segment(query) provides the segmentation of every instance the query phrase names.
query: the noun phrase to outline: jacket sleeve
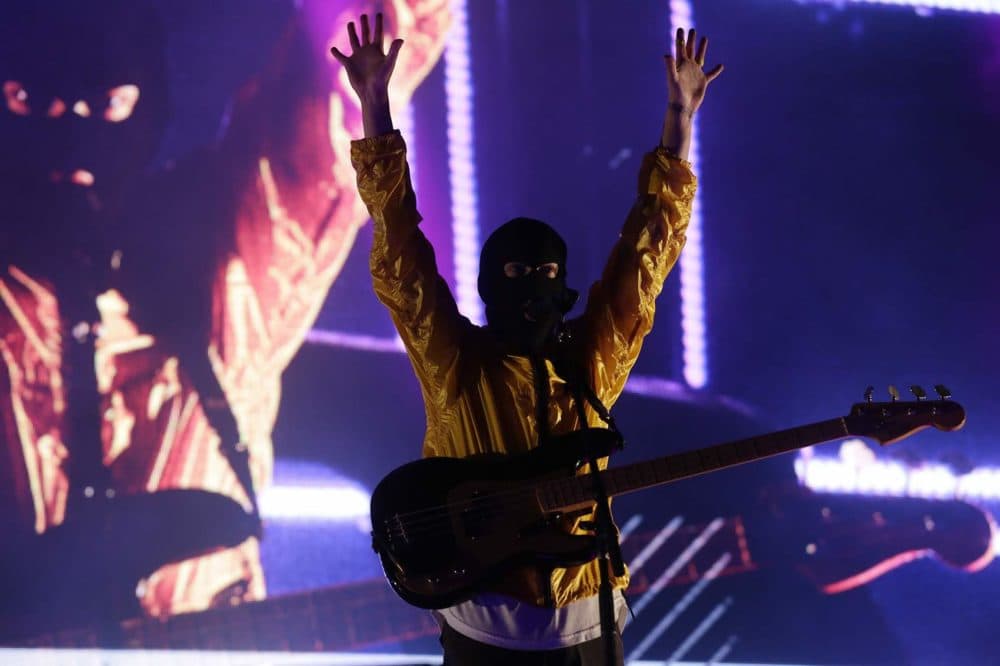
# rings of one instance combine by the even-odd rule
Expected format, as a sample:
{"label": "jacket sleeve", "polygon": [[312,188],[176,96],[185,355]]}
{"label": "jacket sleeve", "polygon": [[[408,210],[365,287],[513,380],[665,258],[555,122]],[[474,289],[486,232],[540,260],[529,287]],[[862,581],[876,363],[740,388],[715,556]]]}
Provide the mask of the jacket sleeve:
{"label": "jacket sleeve", "polygon": [[637,360],[643,340],[652,328],[656,300],[686,241],[686,233],[697,183],[689,163],[671,156],[663,149],[645,155],[639,174],[637,198],[628,215],[619,238],[612,250],[601,277],[591,288],[581,323],[583,351],[594,390],[607,407],[611,406],[622,392],[629,373]]}
{"label": "jacket sleeve", "polygon": [[398,131],[384,135],[352,142],[352,162],[357,173],[359,192],[373,220],[374,237],[370,258],[370,269],[377,298],[387,307],[407,351],[423,392],[429,415],[441,410],[455,394],[459,348],[463,334],[473,325],[460,314],[448,286],[438,272],[433,248],[418,226],[422,218],[417,210],[406,159],[406,146]]}

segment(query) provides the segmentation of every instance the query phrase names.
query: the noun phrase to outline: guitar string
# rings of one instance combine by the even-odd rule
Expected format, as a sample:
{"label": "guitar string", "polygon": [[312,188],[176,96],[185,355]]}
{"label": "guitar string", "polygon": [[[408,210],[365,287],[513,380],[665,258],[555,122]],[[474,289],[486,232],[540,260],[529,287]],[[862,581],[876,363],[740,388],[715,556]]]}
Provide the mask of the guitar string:
{"label": "guitar string", "polygon": [[[407,534],[446,533],[451,532],[451,513],[449,509],[466,506],[473,510],[487,508],[489,501],[495,501],[501,498],[508,499],[513,503],[520,504],[533,502],[536,496],[532,488],[518,488],[488,495],[479,496],[458,502],[447,503],[403,514],[398,514],[382,520],[382,526],[395,536],[403,536]],[[569,477],[565,480],[585,483],[588,475],[577,477]],[[569,503],[578,503],[571,499]],[[609,470],[602,470],[603,474]],[[482,506],[476,507],[479,502]]]}
{"label": "guitar string", "polygon": [[[418,531],[425,528],[428,524],[441,523],[450,523],[451,510],[463,508],[484,508],[490,503],[495,503],[505,500],[522,504],[533,500],[536,496],[534,490],[529,488],[518,488],[487,495],[483,495],[461,501],[448,503],[401,514],[396,514],[382,521],[385,526],[398,532]],[[396,521],[398,527],[393,525],[391,521]],[[476,503],[482,506],[476,507]]]}
{"label": "guitar string", "polygon": [[[487,495],[483,495],[455,502],[451,502],[406,512],[394,514],[391,518],[410,518],[431,512],[435,512],[444,508],[457,507],[484,499],[491,498],[499,498],[506,495],[522,493],[534,493],[533,487],[520,487]],[[699,469],[692,470],[690,465],[686,465],[682,468],[678,465],[668,465],[662,460],[652,462],[658,464],[664,464],[664,470],[660,472],[660,478],[657,483],[678,480],[687,476],[705,471],[705,466],[702,462]],[[586,484],[590,473],[577,476],[569,476],[558,479],[550,479],[536,485],[537,489],[548,486],[548,491],[552,491],[551,485],[555,483],[568,482],[579,485],[573,492],[581,491],[586,492],[588,488],[579,486]],[[625,470],[632,470],[637,474],[641,474],[642,467],[638,463],[625,466],[600,470],[603,480],[606,484],[612,481],[611,475],[619,476],[626,474]]]}
{"label": "guitar string", "polygon": [[[526,492],[534,492],[530,489],[519,488],[488,495],[481,496],[403,513],[394,514],[391,518],[406,519],[414,518],[422,514],[438,512],[443,509],[456,508],[485,498],[499,498],[506,494],[516,494]],[[692,453],[702,453],[698,451],[680,452],[666,458],[678,458],[678,464],[666,466],[666,470],[661,482],[667,482],[677,480],[706,471],[706,465],[699,455],[699,469],[692,470],[686,458],[682,467],[679,463],[681,458]],[[599,473],[604,474],[604,482],[608,483],[611,472],[621,474],[624,470],[634,468],[637,474],[641,468],[639,464],[634,464],[616,468],[607,468]],[[583,483],[589,474],[578,476],[570,476],[563,479],[550,480],[545,483],[553,483],[561,481],[575,481]],[[762,454],[758,453],[756,457],[766,457],[773,454],[765,452]],[[663,458],[649,462],[656,463],[667,463]],[[716,468],[712,461],[708,462],[707,469]],[[750,441],[755,445],[759,443],[756,437],[746,441]],[[737,442],[729,442],[727,446],[734,447]],[[711,449],[716,449],[725,445],[719,445]]]}
{"label": "guitar string", "polygon": [[[401,525],[404,518],[414,527],[420,526],[421,520],[432,522],[448,519],[448,510],[488,499],[496,499],[506,495],[515,496],[519,494],[533,493],[532,489],[519,488],[490,495],[476,497],[457,502],[453,502],[395,515],[389,519],[383,520],[383,525],[389,526],[389,520],[394,519]],[[754,446],[756,452],[757,445],[769,438],[753,438],[711,447],[715,449],[725,446],[732,448],[741,443],[747,443]],[[818,427],[827,426],[831,423],[843,427],[842,417],[828,422],[822,422],[800,427],[792,430],[799,431],[809,427]],[[677,480],[692,475],[688,473],[689,468],[686,464],[682,475],[670,474],[663,481]],[[635,466],[629,466],[619,468],[602,470],[600,473],[605,475],[605,482],[612,471],[618,472]],[[584,482],[588,475],[576,477],[568,477],[559,481],[566,480]],[[750,459],[786,452],[787,449],[755,456]],[[694,470],[693,475],[705,471],[705,466],[702,462],[699,470]],[[677,453],[676,457],[684,456],[688,453],[700,454],[701,451]],[[710,468],[717,467],[709,463]],[[445,516],[438,515],[443,511]],[[774,433],[788,435],[789,433]],[[659,462],[666,462],[662,458]],[[796,444],[793,448],[799,448]]]}
{"label": "guitar string", "polygon": [[[427,539],[437,535],[447,535],[453,533],[451,523],[450,514],[445,513],[433,520],[426,520],[423,524],[415,526],[406,525],[398,526],[388,526],[393,536],[403,538],[408,540],[413,535],[422,539]],[[507,504],[506,507],[510,508],[520,505],[527,505],[528,503],[524,498],[519,501]]]}
{"label": "guitar string", "polygon": [[[498,501],[502,498],[507,497],[520,503],[529,501],[529,495],[537,497],[535,489],[522,487],[497,493],[475,497],[457,502],[453,502],[395,515],[388,519],[382,519],[382,526],[388,530],[390,536],[404,537],[408,534],[422,534],[451,533],[451,509],[462,507],[485,509],[488,501]],[[586,483],[587,475],[547,481],[549,491],[554,490],[551,484],[565,481]],[[665,481],[679,479],[688,476],[689,466],[685,464],[685,469],[680,475],[672,474]],[[598,473],[605,474],[606,481],[612,471],[620,472],[633,466],[628,466],[611,470],[602,470]],[[699,459],[701,470],[693,471],[694,475],[705,469],[704,463]],[[761,442],[750,440],[753,446]],[[475,507],[475,503],[481,503],[481,507]],[[827,425],[825,423],[812,425]],[[541,484],[534,488],[541,488]],[[636,472],[641,473],[637,467]]]}
{"label": "guitar string", "polygon": [[[535,494],[533,489],[524,487],[435,506],[395,515],[388,519],[383,519],[383,525],[398,534],[409,529],[415,531],[420,529],[426,524],[439,524],[443,522],[450,522],[450,510],[472,505],[477,502],[484,502],[489,499],[497,500],[505,496],[515,497],[519,494]],[[681,457],[691,453],[698,455],[698,468],[692,471],[690,464],[686,458],[682,468],[679,463],[673,471],[668,465],[661,482],[677,480],[706,471],[706,465],[701,455],[702,451],[697,450],[690,452],[683,452],[668,457],[677,457],[680,464]],[[606,484],[609,480],[612,472],[620,474],[627,469],[631,469],[640,475],[642,468],[637,465],[629,465],[625,467],[601,470]],[[768,438],[764,437],[732,442],[710,448],[715,449],[725,446],[731,449],[739,443],[745,442],[754,447],[755,453],[760,454],[756,447]],[[548,481],[549,484],[562,481],[585,483],[589,474]],[[666,459],[657,459],[654,463],[665,463]],[[390,523],[395,518],[398,527],[394,527]],[[708,468],[718,467],[709,461]],[[826,425],[825,421],[811,426]],[[808,426],[804,426],[794,430],[800,430]],[[403,526],[404,518],[408,524]]]}
{"label": "guitar string", "polygon": [[[456,502],[447,502],[443,504],[394,515],[382,520],[383,527],[389,530],[390,535],[402,537],[407,534],[446,533],[451,532],[451,510],[467,507],[473,509],[476,503],[484,504],[480,508],[485,508],[486,501],[497,501],[508,497],[513,501],[519,494],[525,497],[516,499],[520,504],[536,497],[534,488],[521,487],[487,495],[483,495]],[[699,469],[692,470],[686,459],[684,468],[677,467],[673,470],[667,469],[666,473],[660,477],[659,483],[677,480],[703,472],[706,468],[705,463],[699,460]],[[571,498],[577,494],[581,485],[587,482],[589,474],[546,481],[548,488],[543,490],[554,491],[551,484],[566,481],[578,483],[577,488],[570,488]],[[635,473],[641,474],[641,468],[633,464],[623,467],[601,470],[605,483],[609,483],[611,472],[621,474],[623,470],[634,468]],[[535,488],[543,488],[541,483]],[[542,513],[546,512],[543,505]],[[676,456],[686,455],[681,453]],[[657,462],[665,462],[661,459]]]}
{"label": "guitar string", "polygon": [[[566,477],[562,479],[551,479],[531,487],[521,487],[485,495],[481,495],[463,500],[436,505],[403,513],[398,513],[386,518],[384,522],[394,519],[405,519],[412,524],[419,524],[420,518],[426,514],[436,514],[441,511],[470,505],[488,500],[496,500],[519,495],[535,495],[535,488],[542,490],[542,500],[545,495],[554,491],[552,484],[570,481],[571,500],[580,492],[585,492],[589,474],[585,475]],[[613,472],[618,473],[626,467],[601,470],[604,482],[608,484],[612,479],[608,476]],[[430,519],[437,516],[425,516]]]}

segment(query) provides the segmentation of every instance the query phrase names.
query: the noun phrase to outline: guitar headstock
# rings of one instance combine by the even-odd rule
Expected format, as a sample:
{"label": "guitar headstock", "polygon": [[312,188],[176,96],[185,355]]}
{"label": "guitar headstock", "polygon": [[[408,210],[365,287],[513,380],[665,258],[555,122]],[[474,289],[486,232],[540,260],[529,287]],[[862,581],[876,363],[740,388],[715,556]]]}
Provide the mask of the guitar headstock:
{"label": "guitar headstock", "polygon": [[873,390],[870,386],[865,393],[865,402],[853,405],[849,416],[844,418],[850,435],[875,439],[883,445],[892,444],[930,426],[943,431],[955,431],[964,426],[966,419],[965,410],[960,404],[951,400],[951,392],[941,384],[934,386],[940,400],[928,400],[925,391],[917,385],[908,387],[917,399],[913,401],[899,401],[899,392],[894,385],[889,387],[890,402],[876,402],[872,400]]}

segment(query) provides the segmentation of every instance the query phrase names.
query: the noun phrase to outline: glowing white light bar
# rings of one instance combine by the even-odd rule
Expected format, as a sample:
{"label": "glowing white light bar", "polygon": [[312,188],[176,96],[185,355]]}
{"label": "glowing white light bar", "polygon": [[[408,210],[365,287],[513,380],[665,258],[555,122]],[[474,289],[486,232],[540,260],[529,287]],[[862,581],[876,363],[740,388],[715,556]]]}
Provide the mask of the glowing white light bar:
{"label": "glowing white light bar", "polygon": [[682,517],[678,516],[670,521],[646,546],[633,560],[628,563],[628,568],[634,576],[642,567],[655,553],[677,530],[682,525],[683,521]]}
{"label": "glowing white light bar", "polygon": [[342,485],[310,486],[270,486],[260,493],[260,510],[263,519],[317,521],[353,521],[367,519],[369,515],[370,495],[356,485]]}
{"label": "glowing white light bar", "polygon": [[858,4],[903,7],[910,7],[919,12],[930,10],[940,10],[988,14],[1000,14],[1000,0],[866,0],[796,0],[800,2],[808,2],[814,4],[826,4],[838,6],[849,4]]}
{"label": "glowing white light bar", "polygon": [[[680,258],[680,280],[683,375],[688,385],[696,389],[704,388],[708,382],[708,363],[704,304],[705,304],[701,205],[700,194],[696,192],[692,206],[691,217],[687,232],[687,241]],[[695,28],[690,0],[670,0],[670,24],[673,32],[680,27],[687,29]],[[693,120],[691,147],[688,159],[696,176],[699,172],[698,120],[696,116]]]}
{"label": "glowing white light bar", "polygon": [[479,251],[478,198],[475,162],[473,120],[473,90],[471,72],[466,0],[451,0],[452,21],[449,31],[444,55],[449,175],[452,219],[453,259],[455,269],[456,299],[459,310],[473,322],[479,324],[484,323],[482,304],[478,294],[477,285]]}
{"label": "glowing white light bar", "polygon": [[672,664],[688,653],[691,649],[702,637],[722,616],[732,604],[732,597],[726,597],[723,601],[716,605],[710,613],[704,618],[666,661],[667,664]]}
{"label": "glowing white light bar", "polygon": [[368,351],[389,352],[401,352],[405,351],[404,345],[398,336],[394,338],[365,335],[332,330],[317,329],[313,328],[306,334],[306,341],[314,344],[357,349]]}
{"label": "glowing white light bar", "polygon": [[623,544],[632,533],[636,530],[643,520],[643,516],[639,514],[632,515],[619,530],[619,545]]}
{"label": "glowing white light bar", "polygon": [[1000,468],[979,467],[966,474],[956,475],[948,467],[938,464],[929,464],[911,468],[898,462],[879,460],[859,466],[834,457],[800,456],[795,462],[795,470],[800,484],[818,492],[940,499],[1000,500]]}
{"label": "glowing white light bar", "polygon": [[697,583],[688,590],[685,594],[639,643],[625,660],[626,664],[633,664],[634,660],[642,656],[695,600],[700,596],[705,589],[724,569],[732,556],[727,552],[718,558]]}
{"label": "glowing white light bar", "polygon": [[737,635],[731,634],[709,659],[706,663],[706,666],[713,666],[720,663],[731,651],[738,639]]}
{"label": "glowing white light bar", "polygon": [[665,571],[650,585],[648,590],[632,605],[632,610],[635,616],[639,615],[679,572],[723,525],[725,521],[721,518],[716,518],[699,534]]}

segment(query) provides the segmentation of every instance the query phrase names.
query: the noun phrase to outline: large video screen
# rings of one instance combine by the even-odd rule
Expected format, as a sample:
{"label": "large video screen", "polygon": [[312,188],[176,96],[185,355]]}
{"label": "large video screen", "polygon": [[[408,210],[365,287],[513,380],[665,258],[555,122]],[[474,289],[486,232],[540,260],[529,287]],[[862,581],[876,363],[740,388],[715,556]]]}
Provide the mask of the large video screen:
{"label": "large video screen", "polygon": [[637,199],[636,180],[669,112],[665,64],[678,26],[710,37],[709,65],[726,65],[694,117],[688,165],[697,181],[685,246],[656,301],[655,323],[612,413],[627,445],[611,455],[614,522],[631,578],[623,643],[626,663],[889,664],[990,663],[1000,651],[996,523],[1000,486],[996,378],[1000,378],[996,183],[1000,167],[1000,3],[671,0],[648,2],[469,0],[9,0],[0,7],[0,360],[0,662],[13,663],[304,663],[441,664],[440,621],[388,582],[371,516],[371,493],[392,470],[420,458],[433,410],[389,313],[374,292],[368,255],[377,239],[355,175],[366,127],[358,97],[329,48],[351,52],[347,23],[381,11],[387,40],[403,39],[388,91],[393,123],[403,137],[421,223],[441,279],[470,325],[487,324],[478,281],[481,243],[508,219],[524,216],[545,221],[566,240],[565,280],[583,295],[568,317],[580,316]]}

